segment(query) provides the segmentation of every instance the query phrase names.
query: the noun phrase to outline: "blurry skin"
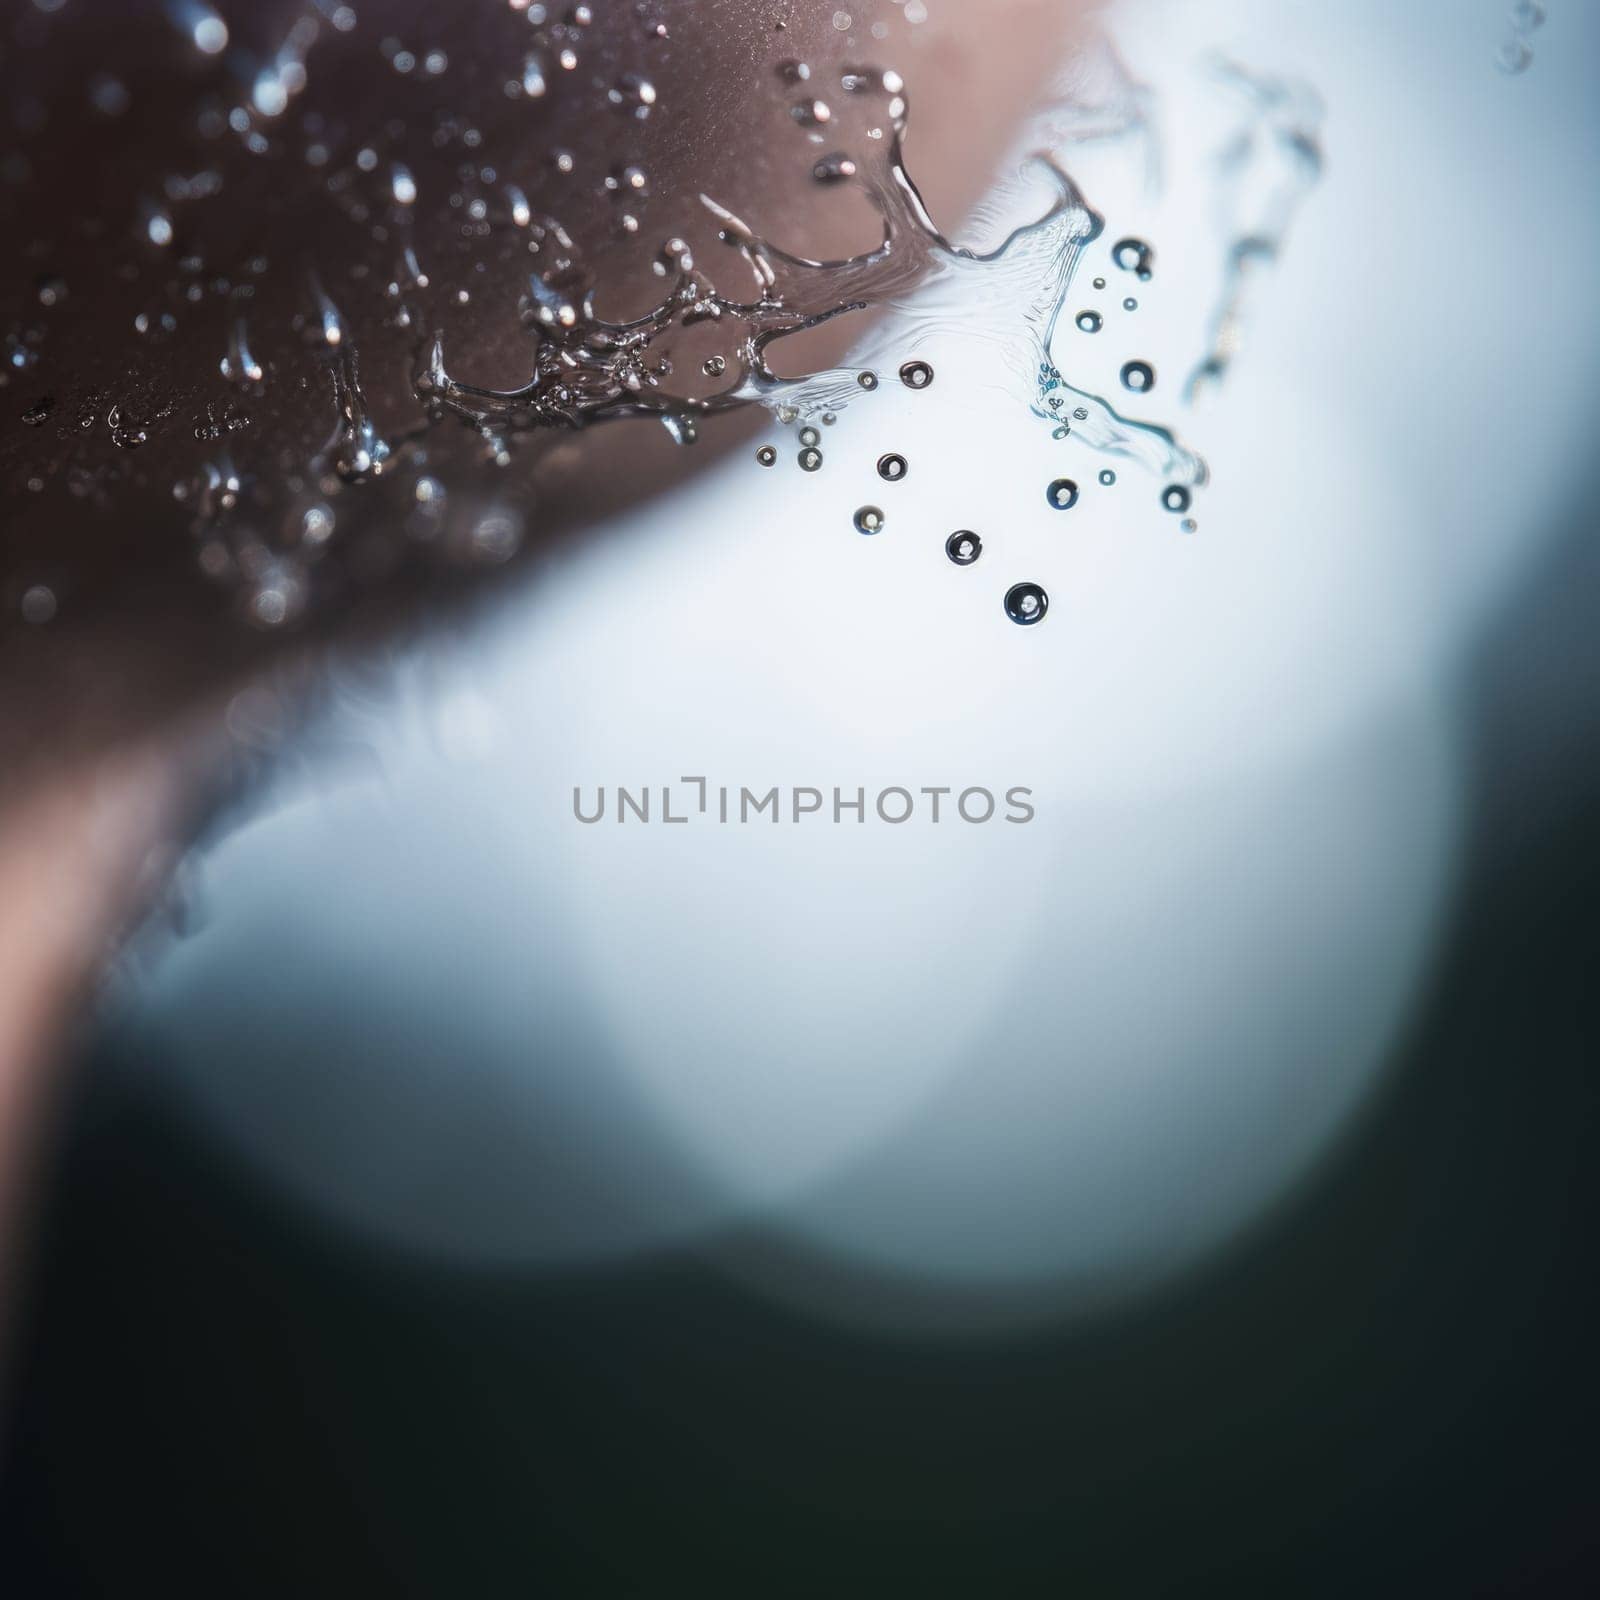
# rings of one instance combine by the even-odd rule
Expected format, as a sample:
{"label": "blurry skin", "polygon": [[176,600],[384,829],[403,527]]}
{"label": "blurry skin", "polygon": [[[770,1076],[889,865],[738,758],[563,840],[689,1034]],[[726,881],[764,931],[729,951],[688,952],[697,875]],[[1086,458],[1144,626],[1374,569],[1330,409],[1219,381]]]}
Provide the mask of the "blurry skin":
{"label": "blurry skin", "polygon": [[[855,136],[842,118],[820,144],[795,123],[793,104],[810,96],[843,105],[839,74],[850,66],[896,67],[912,101],[907,157],[934,215],[951,227],[983,191],[1030,106],[1053,77],[1091,5],[1059,0],[945,0],[914,25],[891,0],[858,0],[850,29],[835,26],[836,0],[593,1],[575,72],[553,69],[537,103],[507,93],[533,37],[524,5],[365,0],[348,35],[328,26],[333,9],[270,0],[220,9],[232,31],[228,51],[210,57],[146,0],[72,0],[55,14],[12,0],[1,23],[0,97],[7,108],[0,217],[12,246],[0,293],[0,328],[35,334],[36,365],[11,371],[0,404],[0,1106],[0,1277],[30,1140],[45,1099],[43,1075],[107,948],[160,887],[188,832],[239,778],[227,707],[263,678],[292,703],[333,649],[349,655],[466,603],[486,582],[482,564],[406,541],[390,484],[362,484],[337,498],[339,526],[312,605],[287,628],[251,627],[234,593],[201,574],[189,517],[172,495],[219,452],[208,420],[246,482],[272,483],[315,456],[328,437],[327,353],[306,338],[311,274],[337,302],[360,352],[362,387],[379,426],[397,438],[415,421],[416,330],[395,329],[377,286],[395,269],[396,238],[374,243],[300,153],[323,142],[332,173],[368,140],[403,158],[417,183],[414,247],[436,282],[423,314],[446,333],[451,371],[492,388],[526,381],[528,344],[513,314],[528,263],[506,258],[462,307],[445,294],[459,217],[444,205],[463,152],[429,137],[446,113],[473,120],[472,159],[519,183],[534,211],[558,218],[577,244],[600,316],[623,321],[661,298],[650,263],[664,239],[681,235],[717,285],[739,287],[740,261],[718,241],[698,196],[708,193],[784,248],[821,259],[873,248],[881,229],[859,193],[812,179],[814,161]],[[676,448],[658,424],[629,420],[541,438],[497,474],[498,492],[533,507],[518,562],[708,463],[761,420],[736,414],[708,421],[694,449]],[[266,130],[286,153],[268,161],[224,129],[197,144],[195,106],[246,101],[239,77],[274,55],[301,17],[320,18],[303,89]],[[217,374],[238,301],[229,294],[173,299],[187,259],[193,281],[250,276],[251,351],[270,379],[244,401]],[[454,426],[428,438],[429,468],[456,494],[477,494],[486,470],[476,436]],[[618,201],[595,178],[628,163],[649,175],[634,235],[618,227]],[[786,372],[836,360],[861,329],[856,315],[808,335]],[[392,69],[375,39],[449,54],[435,87]],[[105,419],[112,403],[175,421],[130,452]],[[597,87],[647,74],[657,97],[645,120],[614,111]],[[162,174],[221,173],[214,197],[163,202]],[[176,305],[181,332],[165,340],[138,337],[133,318]],[[44,583],[56,608],[48,620],[22,621],[28,591]],[[148,235],[152,208],[171,216],[176,237],[158,244]],[[777,69],[786,59],[806,62],[810,79],[786,86]],[[46,398],[46,425],[23,426],[20,414]]]}

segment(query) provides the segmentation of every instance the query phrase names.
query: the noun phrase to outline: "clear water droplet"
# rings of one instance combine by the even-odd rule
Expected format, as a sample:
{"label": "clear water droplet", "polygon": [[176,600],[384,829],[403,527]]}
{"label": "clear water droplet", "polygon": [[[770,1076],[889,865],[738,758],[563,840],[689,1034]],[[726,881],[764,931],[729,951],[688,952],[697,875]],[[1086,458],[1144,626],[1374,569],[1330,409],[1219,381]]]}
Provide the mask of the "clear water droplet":
{"label": "clear water droplet", "polygon": [[1091,334],[1099,332],[1103,325],[1103,319],[1100,313],[1091,309],[1086,309],[1077,313],[1076,324],[1080,331]]}
{"label": "clear water droplet", "polygon": [[908,469],[906,459],[900,454],[890,452],[880,457],[877,463],[877,470],[880,477],[891,482],[898,482],[906,476]]}
{"label": "clear water droplet", "polygon": [[819,470],[823,463],[822,452],[814,447],[806,447],[799,452],[797,459],[802,471],[813,472]]}
{"label": "clear water droplet", "polygon": [[1174,484],[1166,487],[1162,494],[1162,503],[1165,509],[1174,513],[1182,513],[1188,510],[1192,502],[1192,497],[1189,489],[1182,485]]}
{"label": "clear water droplet", "polygon": [[1148,244],[1134,237],[1125,237],[1115,244],[1112,251],[1112,259],[1120,269],[1134,273],[1143,281],[1148,281],[1152,275],[1154,252]]}
{"label": "clear water droplet", "polygon": [[1148,392],[1155,384],[1155,372],[1150,364],[1141,360],[1131,360],[1123,365],[1120,376],[1124,387],[1132,392],[1139,393]]}
{"label": "clear water droplet", "polygon": [[814,427],[808,425],[801,428],[798,435],[801,446],[812,447],[819,445],[821,436],[819,431]]}
{"label": "clear water droplet", "polygon": [[1076,505],[1079,497],[1079,489],[1075,481],[1067,478],[1061,478],[1052,482],[1047,489],[1047,501],[1056,510],[1067,510]]}
{"label": "clear water droplet", "polygon": [[1012,586],[1005,595],[1004,606],[1007,615],[1016,623],[1023,626],[1031,626],[1041,621],[1047,612],[1049,601],[1045,590],[1038,583],[1024,582]]}
{"label": "clear water droplet", "polygon": [[860,388],[866,391],[875,391],[879,386],[879,380],[877,374],[871,371],[863,371],[857,374],[857,383]]}
{"label": "clear water droplet", "polygon": [[769,444],[760,446],[755,453],[757,462],[764,467],[772,467],[778,461],[778,453],[775,447]]}
{"label": "clear water droplet", "polygon": [[914,390],[921,390],[926,388],[932,383],[934,376],[933,368],[926,361],[914,360],[906,362],[900,369],[900,379],[905,386]]}
{"label": "clear water droplet", "polygon": [[1100,470],[1099,477],[1099,482],[1104,486],[1110,487],[1116,483],[1116,474],[1114,470],[1108,468]]}
{"label": "clear water droplet", "polygon": [[867,535],[874,535],[880,532],[885,524],[885,515],[881,509],[875,506],[867,505],[857,510],[854,517],[854,524],[858,532]]}
{"label": "clear water droplet", "polygon": [[978,534],[969,530],[959,530],[948,537],[945,546],[946,554],[951,562],[958,566],[970,566],[978,560],[982,550],[982,541]]}

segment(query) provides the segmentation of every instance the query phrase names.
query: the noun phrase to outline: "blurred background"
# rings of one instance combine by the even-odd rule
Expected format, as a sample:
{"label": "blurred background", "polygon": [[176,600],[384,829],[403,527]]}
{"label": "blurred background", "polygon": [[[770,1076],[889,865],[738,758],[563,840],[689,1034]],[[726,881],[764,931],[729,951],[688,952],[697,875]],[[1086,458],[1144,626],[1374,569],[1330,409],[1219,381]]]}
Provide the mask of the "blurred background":
{"label": "blurred background", "polygon": [[[333,673],[324,711],[287,742],[269,684],[234,702],[234,737],[270,757],[271,774],[182,865],[177,891],[108,976],[58,1133],[15,1315],[0,1519],[19,1594],[117,1593],[200,1578],[231,1593],[798,1592],[1587,1594],[1599,1571],[1591,1364],[1598,734],[1595,513],[1586,470],[1600,329],[1580,287],[1595,246],[1599,12],[1557,5],[1540,25],[1498,3],[1328,6],[1133,0],[1111,22],[1148,123],[1108,139],[1061,132],[1057,153],[1107,220],[1075,272],[1052,354],[1068,380],[1177,431],[1210,465],[1184,526],[1145,464],[1051,437],[1009,357],[1025,283],[1010,276],[933,317],[899,305],[851,358],[886,380],[823,430],[824,469],[753,461],[753,444],[546,561],[463,625]],[[580,826],[571,791],[680,784],[691,773],[719,786],[1031,788],[1031,824]],[[1236,238],[1281,219],[1282,249],[1253,281],[1238,353],[1219,391],[1191,406],[1183,381],[1206,354]],[[1037,184],[1009,179],[1040,130],[1028,129],[973,240],[1042,210]],[[1326,154],[1315,182],[1283,156],[1284,105]],[[1219,56],[1281,87],[1271,115],[1231,92]],[[1023,580],[1049,591],[1046,620],[1018,629],[1000,603]],[[1118,266],[1122,236],[1154,245],[1148,282]],[[943,557],[955,528],[982,534],[973,567]],[[891,379],[911,356],[935,368],[926,393]],[[1120,389],[1128,359],[1154,367],[1148,396]],[[1081,493],[1061,512],[1044,488],[1065,473]],[[886,450],[908,458],[904,483],[874,471]]]}

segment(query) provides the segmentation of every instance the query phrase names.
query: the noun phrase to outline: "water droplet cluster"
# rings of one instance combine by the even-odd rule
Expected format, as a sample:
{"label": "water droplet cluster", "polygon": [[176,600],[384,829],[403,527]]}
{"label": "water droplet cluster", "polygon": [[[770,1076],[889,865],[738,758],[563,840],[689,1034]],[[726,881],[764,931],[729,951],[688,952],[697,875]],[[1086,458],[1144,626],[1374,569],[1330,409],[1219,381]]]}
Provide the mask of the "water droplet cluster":
{"label": "water droplet cluster", "polygon": [[[167,7],[193,75],[193,98],[158,105],[136,72],[98,68],[85,97],[105,125],[171,123],[167,169],[131,162],[102,185],[127,201],[98,220],[102,237],[75,253],[26,240],[23,294],[0,303],[0,384],[14,387],[16,414],[42,441],[20,482],[34,497],[60,490],[111,515],[137,504],[143,526],[176,516],[194,567],[235,594],[250,623],[274,630],[418,553],[495,566],[529,543],[538,502],[503,492],[482,474],[513,468],[527,443],[570,441],[581,426],[634,417],[655,419],[679,445],[692,445],[709,417],[756,404],[799,429],[795,462],[806,473],[823,469],[821,426],[895,373],[908,391],[933,385],[932,364],[879,346],[850,367],[781,377],[768,362],[775,345],[854,309],[919,297],[927,329],[962,328],[975,305],[994,306],[1011,367],[1040,374],[1027,406],[1058,435],[1128,456],[1178,483],[1200,481],[1204,468],[1164,430],[1122,418],[1106,400],[1070,385],[1050,360],[1049,338],[1076,266],[1101,225],[1065,174],[1043,163],[1055,196],[1045,214],[988,255],[955,248],[933,224],[903,166],[907,87],[891,69],[780,63],[776,85],[816,181],[860,190],[878,210],[891,247],[819,262],[776,246],[713,197],[704,201],[710,246],[651,231],[651,162],[630,143],[672,114],[649,50],[669,36],[658,0],[638,0],[644,45],[624,64],[597,52],[592,7],[511,2],[494,25],[508,30],[499,110],[462,94],[466,68],[447,31],[406,33],[376,8],[308,2],[263,57],[250,54],[205,0]],[[636,236],[660,298],[615,320],[596,301],[595,250]],[[550,138],[555,107],[588,109],[595,100],[631,148],[600,171]],[[347,93],[376,70],[408,114],[362,119],[365,98]],[[45,146],[22,152],[21,194],[61,179]],[[1150,247],[1126,240],[1112,252],[1120,268],[1149,277]],[[279,226],[239,229],[239,216],[276,216],[284,204],[295,213],[292,245]],[[971,565],[983,542],[967,531],[944,541],[952,564]],[[882,482],[906,477],[906,456],[891,450],[877,460]],[[884,513],[869,504],[855,514],[862,533],[881,531]],[[182,354],[199,348],[208,384],[183,371]],[[779,447],[761,444],[756,461],[776,467]]]}

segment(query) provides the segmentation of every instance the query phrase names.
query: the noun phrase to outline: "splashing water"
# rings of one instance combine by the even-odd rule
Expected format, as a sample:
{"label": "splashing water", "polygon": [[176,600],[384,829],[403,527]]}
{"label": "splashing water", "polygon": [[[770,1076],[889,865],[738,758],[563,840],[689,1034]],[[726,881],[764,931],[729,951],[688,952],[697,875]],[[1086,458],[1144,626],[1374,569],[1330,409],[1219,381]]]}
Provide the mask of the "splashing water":
{"label": "splashing water", "polygon": [[1298,209],[1321,175],[1323,161],[1319,136],[1325,110],[1319,96],[1304,83],[1254,74],[1233,61],[1219,60],[1212,69],[1217,82],[1244,105],[1244,119],[1222,151],[1217,164],[1218,200],[1228,241],[1223,285],[1212,317],[1206,349],[1188,377],[1184,391],[1191,402],[1203,400],[1220,387],[1240,349],[1250,301],[1260,277],[1277,260]]}
{"label": "splashing water", "polygon": [[[871,81],[887,99],[892,132],[879,157],[853,178],[882,218],[882,243],[863,255],[823,262],[778,247],[708,195],[701,199],[718,224],[720,238],[742,261],[751,281],[748,297],[720,290],[677,240],[664,252],[677,274],[672,291],[644,316],[618,324],[598,317],[580,272],[559,287],[532,275],[523,318],[538,336],[529,381],[506,391],[472,383],[449,372],[442,338],[435,338],[416,379],[417,396],[437,414],[451,414],[472,426],[514,432],[625,416],[692,417],[759,403],[783,420],[839,413],[862,392],[861,371],[885,364],[892,344],[918,343],[947,330],[988,339],[1035,416],[1097,449],[1131,457],[1161,476],[1202,484],[1205,466],[1162,426],[1129,420],[1101,397],[1066,382],[1050,351],[1073,271],[1103,226],[1066,173],[1047,155],[1029,164],[1047,177],[1055,199],[1040,219],[1016,229],[993,251],[978,252],[953,245],[935,225],[903,160],[908,104],[895,74],[876,74]],[[711,397],[674,393],[662,387],[662,367],[649,359],[654,346],[671,334],[707,321],[732,332],[731,382]],[[788,378],[774,372],[767,357],[775,342],[868,307],[889,314],[869,333],[854,365]],[[908,362],[899,370],[907,387],[926,388],[933,374],[926,362]]]}
{"label": "splashing water", "polygon": [[[451,419],[482,439],[482,460],[506,466],[520,436],[552,435],[605,420],[651,417],[687,447],[707,417],[756,405],[785,425],[804,424],[794,462],[810,473],[825,467],[817,428],[875,393],[890,373],[915,392],[935,383],[934,366],[906,351],[948,337],[980,355],[1003,391],[1055,437],[1134,462],[1161,482],[1193,489],[1206,482],[1205,464],[1166,427],[1125,415],[1108,397],[1070,382],[1053,350],[1063,312],[1085,332],[1105,326],[1099,310],[1067,311],[1073,276],[1105,226],[1052,150],[1130,136],[1142,141],[1152,175],[1159,163],[1146,92],[1106,46],[1093,53],[1094,84],[1079,76],[1032,123],[1024,140],[1040,151],[982,207],[974,225],[1015,215],[1043,181],[1046,199],[988,250],[957,246],[935,223],[904,160],[907,89],[894,71],[852,66],[835,86],[790,63],[786,95],[805,82],[805,126],[837,126],[859,111],[878,121],[852,156],[819,155],[816,182],[859,192],[879,218],[879,243],[857,255],[819,260],[788,250],[710,195],[699,197],[721,243],[704,263],[682,238],[664,240],[654,266],[666,289],[643,313],[613,320],[595,306],[595,280],[563,222],[535,208],[524,188],[477,156],[462,163],[449,201],[464,237],[511,238],[531,258],[499,356],[513,372],[521,349],[527,376],[503,388],[454,366],[447,309],[494,291],[445,261],[442,241],[419,231],[439,181],[377,130],[340,160],[330,154],[334,136],[293,103],[305,96],[314,44],[356,28],[353,11],[317,4],[291,26],[277,52],[251,68],[232,111],[198,111],[205,139],[237,137],[247,160],[279,152],[296,117],[316,136],[304,155],[348,219],[380,246],[371,282],[382,302],[383,322],[412,346],[409,418],[385,403],[381,427],[363,389],[358,342],[374,325],[359,273],[301,259],[295,327],[306,334],[321,376],[291,373],[255,291],[264,256],[228,281],[189,251],[186,208],[234,183],[227,162],[165,183],[161,249],[167,253],[165,296],[134,319],[152,338],[177,332],[189,307],[214,294],[228,305],[214,366],[235,399],[204,401],[194,437],[210,441],[251,425],[247,406],[305,392],[309,428],[331,410],[330,427],[297,458],[257,463],[242,494],[203,487],[239,479],[225,458],[186,471],[200,568],[214,578],[244,578],[247,615],[269,627],[305,613],[313,599],[308,562],[349,535],[335,498],[403,474],[406,530],[424,544],[435,536],[446,497],[420,493],[434,478],[427,435]],[[1219,378],[1235,348],[1250,263],[1272,252],[1315,169],[1314,122],[1306,98],[1231,68],[1255,121],[1232,164],[1241,240],[1204,374]],[[782,341],[869,310],[849,365],[785,377],[772,360]],[[543,99],[549,75],[575,72],[586,48],[583,25],[567,19],[534,30],[536,73],[512,75],[506,93]],[[169,396],[139,393],[99,407],[117,446],[136,450],[175,409]],[[232,61],[225,30],[208,6],[173,6],[173,22],[197,54]],[[644,121],[657,105],[651,78],[624,74],[607,95],[625,122]],[[385,39],[382,54],[397,74],[443,76],[448,58]],[[270,571],[254,553],[263,517],[294,524]],[[1111,254],[1128,273],[1148,278],[1154,257],[1144,240],[1122,239]],[[11,367],[27,371],[46,335],[46,328],[13,331]],[[646,172],[628,163],[605,180],[620,198],[648,196]],[[474,129],[450,116],[434,132],[465,156],[476,149]],[[307,538],[300,496],[308,478],[329,509]],[[697,381],[677,386],[674,357],[681,344],[715,338],[683,367]],[[49,409],[29,395],[16,412],[42,427]],[[892,483],[905,473],[904,457],[888,454],[879,472]],[[357,317],[352,323],[314,273],[317,265]],[[622,233],[640,228],[632,209],[619,215]],[[779,452],[767,444],[756,459],[776,465]],[[439,256],[419,260],[419,234]]]}

